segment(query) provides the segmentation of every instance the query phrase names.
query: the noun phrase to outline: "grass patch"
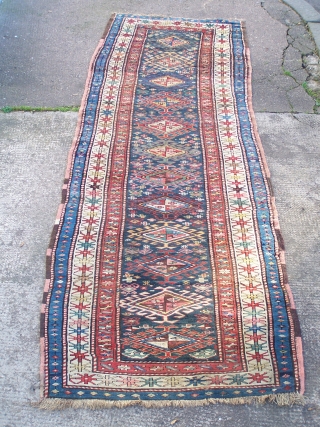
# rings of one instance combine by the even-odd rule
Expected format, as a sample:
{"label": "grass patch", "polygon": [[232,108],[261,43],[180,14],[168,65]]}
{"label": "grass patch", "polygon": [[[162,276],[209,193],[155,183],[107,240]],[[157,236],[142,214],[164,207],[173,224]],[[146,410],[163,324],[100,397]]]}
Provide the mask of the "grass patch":
{"label": "grass patch", "polygon": [[282,67],[283,74],[290,77],[293,77],[290,71],[285,69],[286,68]]}
{"label": "grass patch", "polygon": [[309,96],[310,96],[315,100],[316,106],[316,107],[320,107],[320,97],[317,93],[313,91],[308,87],[307,82],[304,82],[302,85],[302,86]]}
{"label": "grass patch", "polygon": [[56,112],[54,111],[66,112],[70,111],[74,112],[78,112],[80,107],[76,106],[71,106],[51,107],[40,107],[20,106],[7,107],[9,106],[0,109],[0,111],[4,113],[19,112]]}
{"label": "grass patch", "polygon": [[292,74],[291,75],[291,71],[287,70],[282,66],[281,69],[282,67],[282,71],[284,75],[290,77],[294,78]]}

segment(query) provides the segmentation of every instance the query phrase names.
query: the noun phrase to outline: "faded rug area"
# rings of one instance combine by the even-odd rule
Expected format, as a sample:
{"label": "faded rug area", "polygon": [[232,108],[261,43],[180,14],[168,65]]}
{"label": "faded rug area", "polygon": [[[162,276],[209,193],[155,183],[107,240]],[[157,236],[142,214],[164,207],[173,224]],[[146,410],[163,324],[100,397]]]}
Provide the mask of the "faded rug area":
{"label": "faded rug area", "polygon": [[266,165],[252,110],[249,52],[245,44],[244,27],[240,21],[178,19],[117,14],[113,16],[92,60],[75,139],[69,158],[62,199],[47,258],[47,276],[42,313],[42,408],[123,406],[137,403],[152,406],[204,404],[217,402],[238,403],[270,400],[280,404],[300,402],[303,391],[302,349],[298,321],[286,275],[283,247]]}

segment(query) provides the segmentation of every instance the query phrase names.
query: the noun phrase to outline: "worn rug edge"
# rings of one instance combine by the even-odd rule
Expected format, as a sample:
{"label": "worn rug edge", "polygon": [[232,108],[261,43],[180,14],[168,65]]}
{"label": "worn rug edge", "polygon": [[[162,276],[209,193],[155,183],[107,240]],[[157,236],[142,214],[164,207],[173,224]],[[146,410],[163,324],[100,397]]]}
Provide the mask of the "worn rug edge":
{"label": "worn rug edge", "polygon": [[[84,399],[78,400],[72,399],[48,398],[44,397],[45,383],[45,346],[44,339],[45,317],[46,297],[49,287],[51,272],[51,257],[53,245],[58,231],[58,225],[64,213],[65,202],[67,197],[67,186],[63,184],[61,200],[56,217],[55,225],[52,232],[46,258],[46,277],[44,291],[44,296],[41,309],[40,320],[40,400],[36,402],[31,402],[31,406],[47,410],[59,410],[67,408],[82,408],[95,409],[116,407],[121,408],[136,405],[147,407],[164,407],[173,406],[177,407],[198,406],[221,403],[236,405],[241,404],[250,404],[273,403],[279,406],[286,406],[296,404],[301,405],[305,403],[304,393],[305,389],[305,377],[301,335],[295,338],[300,385],[300,390],[296,393],[280,394],[235,398],[211,398],[194,401],[188,400],[147,401],[139,400],[114,401],[97,399]],[[256,145],[260,154],[260,158],[267,180],[271,202],[270,210],[273,216],[273,224],[276,231],[277,242],[279,249],[283,277],[287,278],[285,259],[285,249],[278,219],[278,214],[270,178],[270,172],[259,134],[252,103],[252,70],[249,45],[245,20],[239,19],[243,33],[247,74],[247,104]],[[91,59],[83,95],[80,106],[75,134],[68,156],[65,178],[68,182],[72,169],[74,152],[79,140],[83,122],[83,118],[91,85],[96,60],[102,48],[117,13],[113,13],[108,22]],[[290,309],[296,311],[292,293],[287,279],[285,282],[285,289],[290,302]],[[293,324],[294,330],[300,330],[298,317],[296,315]]]}
{"label": "worn rug edge", "polygon": [[[46,363],[45,348],[44,331],[46,324],[45,314],[46,304],[46,296],[49,288],[51,273],[52,250],[56,236],[58,232],[58,225],[64,214],[64,208],[68,190],[65,184],[62,187],[61,200],[58,209],[54,226],[51,234],[50,241],[46,256],[46,277],[40,316],[40,398],[40,402],[45,401],[50,401],[44,396],[45,384],[45,361]],[[64,182],[68,182],[73,166],[73,156],[80,137],[83,121],[83,116],[86,108],[87,102],[95,67],[96,60],[104,44],[105,39],[114,20],[117,13],[113,13],[110,18],[94,52],[89,64],[87,77],[83,94],[79,110],[76,128],[73,140],[68,154],[66,170],[64,177]]]}
{"label": "worn rug edge", "polygon": [[[273,218],[273,223],[276,233],[277,241],[281,263],[282,274],[284,279],[284,284],[290,303],[290,308],[295,314],[294,319],[291,318],[293,325],[297,357],[300,386],[299,394],[303,395],[305,391],[305,379],[302,340],[299,320],[296,311],[294,300],[288,280],[285,257],[285,249],[284,242],[280,228],[274,193],[272,188],[270,172],[262,143],[259,135],[252,102],[252,67],[246,27],[245,21],[241,21],[244,38],[245,55],[247,66],[247,104],[251,121],[253,134],[254,134],[256,144],[260,153],[262,165],[265,173],[270,194],[271,205],[270,208]],[[296,332],[299,332],[298,336],[296,336]]]}
{"label": "worn rug edge", "polygon": [[44,399],[40,402],[32,403],[32,406],[45,410],[61,410],[69,408],[85,408],[95,410],[106,408],[122,408],[135,405],[139,405],[147,408],[176,407],[203,406],[222,403],[234,405],[245,404],[260,404],[268,402],[276,404],[279,406],[290,406],[294,404],[303,405],[305,400],[301,394],[297,393],[289,393],[287,394],[279,394],[254,397],[226,398],[220,398],[218,399],[212,398],[200,400],[169,400],[165,401],[159,400],[150,401],[142,400],[110,401],[99,399],[80,399],[82,400],[56,398]]}

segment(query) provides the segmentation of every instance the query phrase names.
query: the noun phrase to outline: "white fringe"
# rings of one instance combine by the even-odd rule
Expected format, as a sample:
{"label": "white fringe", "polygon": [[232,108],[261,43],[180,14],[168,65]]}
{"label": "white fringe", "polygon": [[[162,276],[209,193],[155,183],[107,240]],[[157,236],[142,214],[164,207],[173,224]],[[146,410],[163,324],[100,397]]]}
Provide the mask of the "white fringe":
{"label": "white fringe", "polygon": [[286,394],[277,394],[273,395],[231,398],[212,398],[200,400],[156,400],[152,401],[140,400],[135,400],[115,401],[96,399],[81,399],[77,400],[73,399],[49,398],[46,398],[39,402],[32,403],[32,406],[47,410],[62,410],[68,408],[85,408],[94,410],[104,408],[114,408],[112,407],[122,408],[135,405],[141,405],[148,408],[158,407],[165,407],[172,406],[176,407],[201,406],[212,404],[223,403],[235,405],[242,404],[259,404],[269,402],[273,403],[279,406],[287,406],[295,404],[302,405],[304,404],[304,398],[301,394],[295,393],[290,393]]}

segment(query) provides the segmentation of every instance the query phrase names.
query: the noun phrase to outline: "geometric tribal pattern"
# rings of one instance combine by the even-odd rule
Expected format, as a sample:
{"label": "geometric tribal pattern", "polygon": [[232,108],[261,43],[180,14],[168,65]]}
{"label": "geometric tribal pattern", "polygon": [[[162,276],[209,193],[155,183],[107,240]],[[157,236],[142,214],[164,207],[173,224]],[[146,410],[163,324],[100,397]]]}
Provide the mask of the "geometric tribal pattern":
{"label": "geometric tribal pattern", "polygon": [[301,340],[292,299],[287,281],[268,175],[251,108],[249,56],[243,42],[243,30],[241,22],[142,17],[131,15],[115,15],[95,55],[63,192],[63,201],[48,255],[48,272],[44,297],[42,332],[44,398],[105,400],[109,402],[200,401],[207,399],[239,399],[295,393],[302,390]]}

